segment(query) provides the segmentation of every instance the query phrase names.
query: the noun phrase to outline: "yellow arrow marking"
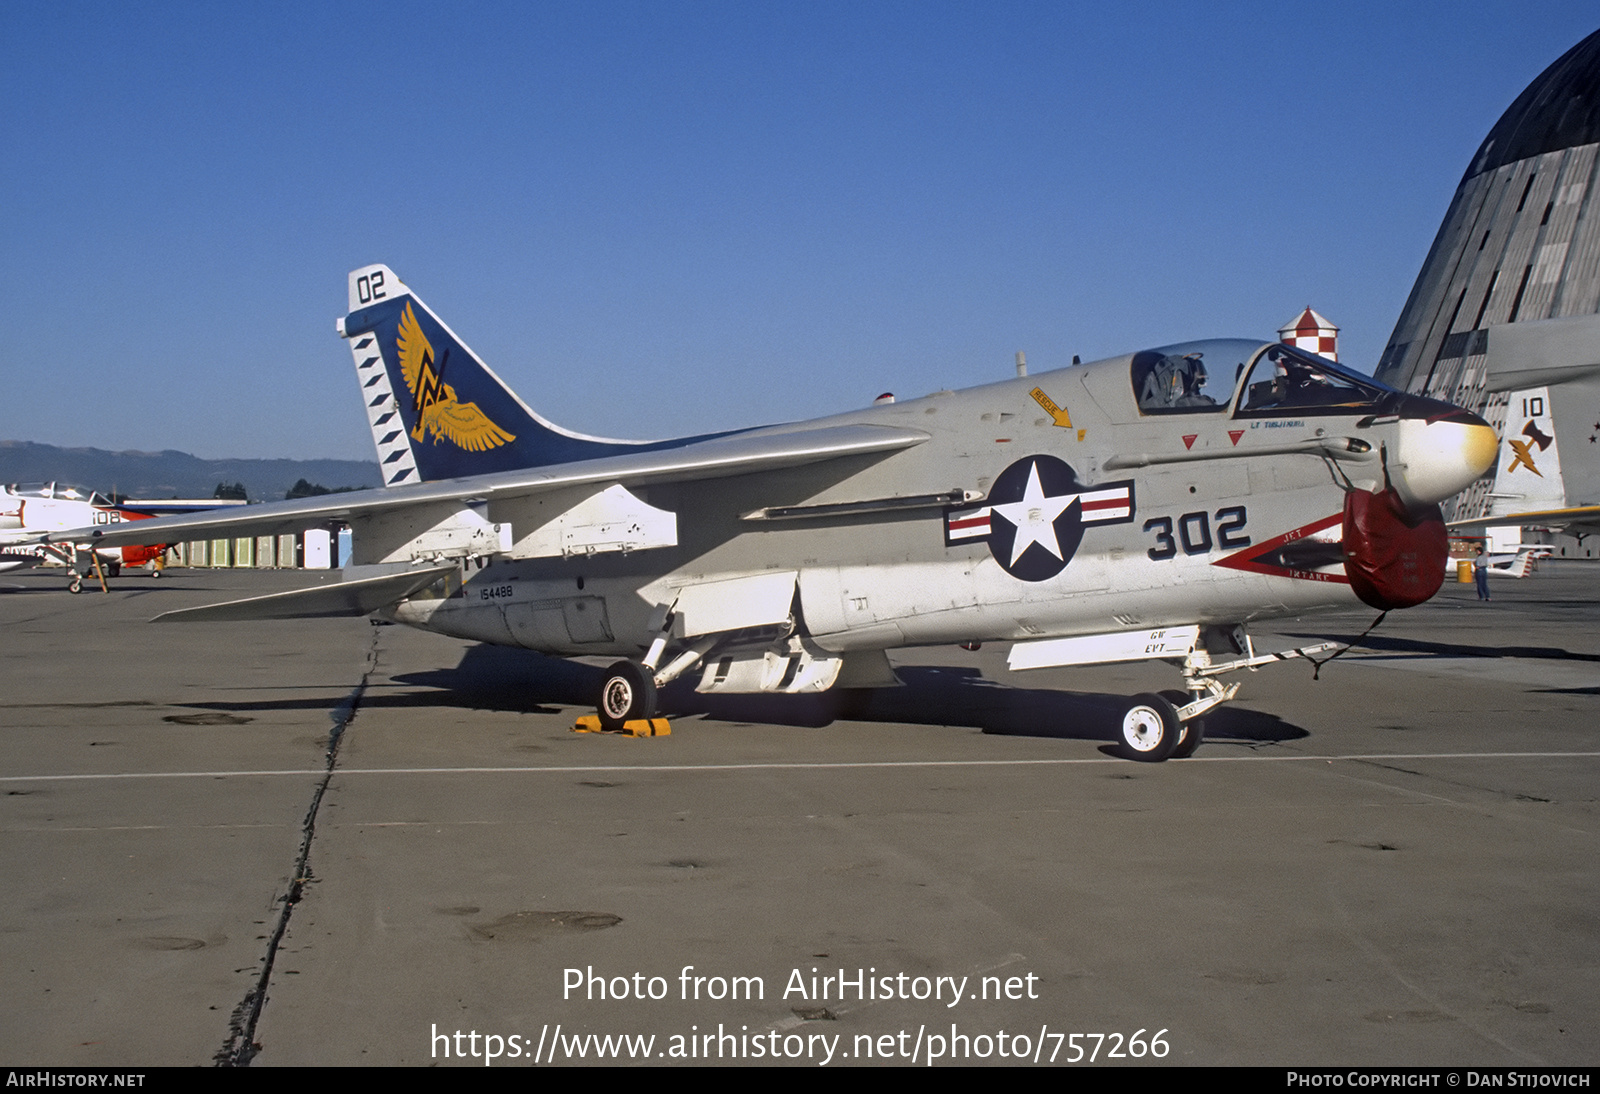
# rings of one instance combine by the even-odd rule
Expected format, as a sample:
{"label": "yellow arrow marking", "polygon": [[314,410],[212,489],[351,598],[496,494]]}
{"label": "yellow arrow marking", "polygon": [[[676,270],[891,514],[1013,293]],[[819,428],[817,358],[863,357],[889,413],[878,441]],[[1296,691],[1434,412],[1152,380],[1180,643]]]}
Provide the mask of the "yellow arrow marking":
{"label": "yellow arrow marking", "polygon": [[1072,423],[1068,411],[1058,406],[1045,394],[1041,388],[1036,387],[1030,393],[1033,399],[1052,417],[1055,426],[1072,429]]}

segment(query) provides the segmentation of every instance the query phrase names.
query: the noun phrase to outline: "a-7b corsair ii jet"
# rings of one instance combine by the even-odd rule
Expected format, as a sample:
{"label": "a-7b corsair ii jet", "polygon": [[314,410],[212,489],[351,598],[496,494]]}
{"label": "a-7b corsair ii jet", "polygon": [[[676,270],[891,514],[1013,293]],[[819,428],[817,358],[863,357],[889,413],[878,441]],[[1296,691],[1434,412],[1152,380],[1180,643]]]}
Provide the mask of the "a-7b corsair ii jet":
{"label": "a-7b corsair ii jet", "polygon": [[169,613],[163,619],[240,619],[366,613],[464,638],[561,654],[622,657],[606,674],[597,706],[607,728],[654,714],[657,688],[692,671],[702,692],[799,693],[897,684],[885,652],[907,646],[1009,641],[1012,670],[1156,657],[1180,664],[1190,700],[1178,706],[1155,694],[1129,701],[1121,741],[1133,758],[1159,761],[1200,743],[1200,715],[1237,692],[1217,675],[1277,658],[1255,654],[1244,628],[1254,620],[1366,603],[1382,610],[1418,604],[1440,587],[1448,545],[1438,506],[1492,466],[1498,442],[1487,423],[1456,406],[1399,392],[1282,344],[1223,340],[1188,343],[806,422],[649,443],[597,439],[555,427],[523,403],[387,267],[374,264],[349,275],[349,313],[342,320],[387,485],[379,490],[65,534],[110,545],[286,532],[333,520],[353,527],[353,559],[336,585]]}

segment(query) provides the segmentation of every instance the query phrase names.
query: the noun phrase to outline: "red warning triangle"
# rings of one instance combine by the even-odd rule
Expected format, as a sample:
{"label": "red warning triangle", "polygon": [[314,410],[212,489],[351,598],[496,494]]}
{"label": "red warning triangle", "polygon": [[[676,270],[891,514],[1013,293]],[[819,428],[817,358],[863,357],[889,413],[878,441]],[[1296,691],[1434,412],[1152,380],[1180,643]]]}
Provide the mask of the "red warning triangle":
{"label": "red warning triangle", "polygon": [[1229,430],[1228,433],[1233,444],[1236,446],[1243,434],[1244,430]]}
{"label": "red warning triangle", "polygon": [[1196,433],[1182,436],[1186,449],[1190,449],[1198,436]]}

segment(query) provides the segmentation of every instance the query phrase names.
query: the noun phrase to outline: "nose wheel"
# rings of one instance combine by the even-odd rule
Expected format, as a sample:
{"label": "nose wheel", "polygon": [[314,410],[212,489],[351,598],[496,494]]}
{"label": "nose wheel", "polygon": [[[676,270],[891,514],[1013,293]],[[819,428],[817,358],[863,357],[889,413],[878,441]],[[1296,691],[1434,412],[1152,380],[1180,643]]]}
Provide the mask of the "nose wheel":
{"label": "nose wheel", "polygon": [[1144,694],[1135,697],[1125,712],[1121,724],[1121,740],[1124,752],[1132,759],[1144,762],[1161,762],[1172,756],[1185,732],[1173,705],[1160,695]]}

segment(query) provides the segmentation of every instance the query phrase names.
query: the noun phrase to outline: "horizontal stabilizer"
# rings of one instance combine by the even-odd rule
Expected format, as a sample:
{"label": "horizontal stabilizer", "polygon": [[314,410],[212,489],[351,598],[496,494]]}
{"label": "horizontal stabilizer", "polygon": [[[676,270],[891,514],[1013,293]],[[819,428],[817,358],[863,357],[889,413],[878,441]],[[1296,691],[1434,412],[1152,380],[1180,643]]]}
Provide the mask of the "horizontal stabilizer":
{"label": "horizontal stabilizer", "polygon": [[1600,374],[1600,316],[1588,315],[1493,326],[1488,329],[1485,392],[1492,393],[1559,384]]}
{"label": "horizontal stabilizer", "polygon": [[151,622],[210,622],[353,616],[362,616],[389,605],[415,593],[449,574],[459,572],[454,564],[406,571],[372,578],[341,582],[286,592],[167,612],[153,618]]}
{"label": "horizontal stabilizer", "polygon": [[1447,528],[1453,533],[1468,534],[1483,534],[1489,527],[1509,526],[1534,526],[1561,530],[1571,534],[1589,534],[1600,531],[1600,506],[1591,505],[1553,509],[1510,512],[1503,515],[1448,522]]}

